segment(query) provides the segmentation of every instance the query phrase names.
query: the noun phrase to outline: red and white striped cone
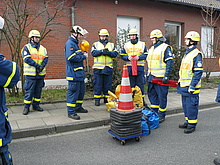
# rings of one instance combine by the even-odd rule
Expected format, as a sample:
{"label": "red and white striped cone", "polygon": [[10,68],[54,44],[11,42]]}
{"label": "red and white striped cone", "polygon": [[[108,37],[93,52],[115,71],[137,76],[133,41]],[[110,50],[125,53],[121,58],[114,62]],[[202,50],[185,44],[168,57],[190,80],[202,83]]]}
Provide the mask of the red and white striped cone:
{"label": "red and white striped cone", "polygon": [[130,86],[130,82],[128,74],[128,69],[126,65],[123,66],[122,80],[121,84],[120,93],[119,97],[118,106],[117,110],[122,111],[130,111],[134,110],[134,108],[132,96],[132,90]]}

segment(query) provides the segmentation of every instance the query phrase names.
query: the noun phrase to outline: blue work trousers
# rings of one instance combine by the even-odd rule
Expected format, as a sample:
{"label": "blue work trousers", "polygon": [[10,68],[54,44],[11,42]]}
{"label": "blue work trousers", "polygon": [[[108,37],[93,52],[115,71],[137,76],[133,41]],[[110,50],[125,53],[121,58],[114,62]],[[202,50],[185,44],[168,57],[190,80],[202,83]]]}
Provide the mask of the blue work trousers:
{"label": "blue work trousers", "polygon": [[198,113],[199,99],[199,95],[191,96],[183,96],[182,94],[182,105],[184,112],[186,123],[189,125],[187,126],[196,127],[198,120]]}
{"label": "blue work trousers", "polygon": [[158,113],[160,117],[165,117],[166,115],[167,98],[168,92],[169,87],[168,86],[158,85],[159,84],[149,82],[148,87],[148,97],[150,101],[151,105],[151,107],[154,111]]}
{"label": "blue work trousers", "polygon": [[104,97],[107,97],[108,95],[108,90],[110,90],[111,92],[112,88],[112,74],[109,75],[105,74],[98,74],[94,73],[94,99],[96,100],[100,100],[102,96],[103,93]]}
{"label": "blue work trousers", "polygon": [[144,85],[146,82],[144,75],[144,71],[138,71],[138,74],[134,76],[130,74],[129,73],[130,85],[132,88],[136,86],[137,85],[140,89],[142,93],[142,97],[144,97]]}
{"label": "blue work trousers", "polygon": [[13,165],[12,156],[8,149],[8,145],[6,145],[1,147],[0,148],[0,160],[1,158],[0,162],[2,162],[0,164],[3,163],[3,165]]}
{"label": "blue work trousers", "polygon": [[31,102],[33,107],[38,107],[40,103],[41,94],[42,92],[42,88],[44,87],[45,83],[44,84],[44,79],[32,79],[26,78],[26,80],[24,86],[25,93],[24,100],[24,106],[26,107],[30,107],[31,104]]}
{"label": "blue work trousers", "polygon": [[83,81],[68,81],[68,85],[67,98],[67,108],[68,114],[72,114],[76,113],[76,108],[78,108],[82,107],[83,99],[84,99],[85,89],[85,82]]}
{"label": "blue work trousers", "polygon": [[218,87],[217,93],[215,101],[219,103],[220,103],[220,84],[219,82]]}

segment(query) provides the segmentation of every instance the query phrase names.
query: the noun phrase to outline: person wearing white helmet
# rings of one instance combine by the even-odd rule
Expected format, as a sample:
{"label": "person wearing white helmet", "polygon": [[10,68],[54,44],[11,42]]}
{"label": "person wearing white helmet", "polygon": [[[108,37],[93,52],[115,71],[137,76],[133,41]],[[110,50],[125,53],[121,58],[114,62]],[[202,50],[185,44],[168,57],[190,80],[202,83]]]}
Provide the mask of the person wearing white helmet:
{"label": "person wearing white helmet", "polygon": [[117,57],[118,53],[114,45],[114,43],[109,42],[108,37],[109,37],[109,33],[107,29],[101,29],[99,32],[99,41],[93,43],[91,53],[94,58],[93,72],[94,74],[94,93],[95,105],[98,106],[100,105],[100,100],[103,95],[104,99],[104,103],[107,103],[108,94],[108,90],[112,91],[111,90],[112,88],[112,84],[113,64],[113,59]]}
{"label": "person wearing white helmet", "polygon": [[[128,34],[130,39],[130,41],[126,43],[125,44],[121,52],[120,57],[121,55],[122,60],[126,61],[126,64],[128,68],[128,70],[130,82],[131,87],[133,88],[136,86],[137,86],[141,89],[143,102],[145,107],[148,108],[149,108],[145,102],[144,99],[145,94],[144,91],[144,85],[146,82],[145,77],[144,73],[145,74],[144,68],[145,62],[148,52],[147,48],[144,42],[140,41],[139,41],[137,29],[130,29]],[[132,61],[136,61],[137,63],[137,75],[132,74]]]}
{"label": "person wearing white helmet", "polygon": [[23,115],[27,115],[30,111],[30,106],[32,103],[33,110],[42,112],[43,110],[44,109],[39,106],[40,103],[42,90],[45,84],[44,79],[46,75],[46,66],[48,62],[48,57],[46,48],[40,44],[40,40],[41,36],[39,31],[37,30],[31,30],[28,35],[29,39],[29,43],[24,46],[21,51],[24,63],[24,67],[23,71],[24,71],[23,75],[25,76],[24,90],[25,90],[24,102],[24,106]]}
{"label": "person wearing white helmet", "polygon": [[[7,109],[6,104],[6,98],[4,88],[11,88],[15,85],[16,85],[20,78],[19,68],[16,63],[6,59],[4,55],[0,53],[0,164],[3,165],[13,165],[12,156],[8,149],[8,145],[12,140],[12,130],[9,122]],[[0,15],[0,29],[3,29],[4,24],[4,20]]]}
{"label": "person wearing white helmet", "polygon": [[178,128],[184,129],[184,133],[188,134],[194,132],[196,128],[198,120],[199,95],[201,86],[201,79],[203,72],[202,58],[202,54],[197,47],[198,42],[200,41],[200,34],[194,31],[190,31],[186,34],[185,39],[185,43],[187,47],[185,54],[182,60],[180,68],[179,73],[178,93],[180,93],[182,97],[182,105],[184,112],[185,120],[184,124],[180,124]]}
{"label": "person wearing white helmet", "polygon": [[157,84],[152,82],[153,79],[161,79],[163,84],[168,84],[168,80],[170,73],[171,73],[174,62],[173,58],[172,47],[169,45],[165,43],[166,39],[163,35],[161,31],[158,29],[154,29],[156,30],[151,31],[150,36],[151,41],[153,45],[149,50],[149,53],[147,59],[148,68],[147,69],[148,93],[148,97],[150,101],[151,105],[151,109],[158,113],[159,117],[160,117],[159,122],[161,123],[165,121],[166,111],[167,102],[168,88],[170,87],[163,85]]}
{"label": "person wearing white helmet", "polygon": [[79,26],[73,26],[70,31],[71,35],[65,45],[65,49],[66,69],[66,80],[68,81],[67,102],[67,107],[68,117],[75,120],[80,120],[80,116],[76,113],[86,113],[89,111],[85,109],[82,106],[84,99],[85,89],[85,85],[84,78],[85,80],[84,65],[84,59],[85,61],[87,57],[88,59],[88,52],[82,52],[79,46],[79,39],[85,34],[86,30]]}

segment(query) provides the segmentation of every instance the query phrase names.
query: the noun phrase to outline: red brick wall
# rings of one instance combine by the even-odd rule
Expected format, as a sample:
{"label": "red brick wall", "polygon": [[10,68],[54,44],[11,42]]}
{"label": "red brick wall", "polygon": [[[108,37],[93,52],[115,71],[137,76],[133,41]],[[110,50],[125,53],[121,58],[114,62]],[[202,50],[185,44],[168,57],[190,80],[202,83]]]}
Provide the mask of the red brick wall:
{"label": "red brick wall", "polygon": [[[113,0],[77,0],[76,2],[74,16],[75,14],[75,20],[74,18],[75,25],[79,25],[86,29],[89,33],[86,38],[91,44],[98,40],[98,31],[103,28],[107,28],[111,35],[114,39],[116,38],[117,24],[117,15],[132,16],[141,18],[141,34],[140,38],[147,43],[147,47],[149,48],[151,44],[148,36],[151,31],[156,28],[161,29],[164,33],[164,25],[165,21],[169,21],[182,22],[182,38],[184,39],[184,35],[189,31],[192,30],[198,31],[200,34],[201,27],[204,22],[201,16],[200,9],[191,7],[187,7],[182,5],[178,5],[174,4],[155,1],[145,0],[118,0],[118,4],[116,5]],[[49,62],[47,68],[47,79],[54,79],[65,78],[65,69],[64,46],[70,34],[69,32],[71,25],[71,9],[69,8],[72,4],[72,0],[68,0],[66,4],[67,8],[63,12],[59,14],[63,18],[59,18],[59,22],[63,25],[58,25],[50,27],[52,31],[47,38],[46,38],[40,43],[47,48],[49,58]],[[39,19],[34,26],[27,28],[27,33],[32,29],[36,29],[41,30],[41,27],[45,24],[42,17],[40,21]],[[31,1],[36,8],[40,8],[40,3],[42,3],[42,0],[36,1]],[[0,49],[3,54],[8,54],[6,47],[1,45],[1,49]],[[90,53],[89,55],[89,63],[92,67],[93,63],[93,59]],[[184,40],[182,41],[182,45],[184,45]]]}

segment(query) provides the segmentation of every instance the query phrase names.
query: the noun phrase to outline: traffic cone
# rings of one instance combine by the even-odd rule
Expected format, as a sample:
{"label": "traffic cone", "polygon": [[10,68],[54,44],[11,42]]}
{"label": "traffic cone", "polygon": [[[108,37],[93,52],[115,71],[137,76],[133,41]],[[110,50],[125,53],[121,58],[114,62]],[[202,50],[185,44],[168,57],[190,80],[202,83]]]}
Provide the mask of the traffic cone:
{"label": "traffic cone", "polygon": [[122,111],[130,111],[134,110],[134,108],[132,96],[132,90],[130,86],[130,82],[128,74],[128,69],[126,65],[124,65],[123,68],[122,79],[120,93],[119,97],[118,106],[117,110]]}

